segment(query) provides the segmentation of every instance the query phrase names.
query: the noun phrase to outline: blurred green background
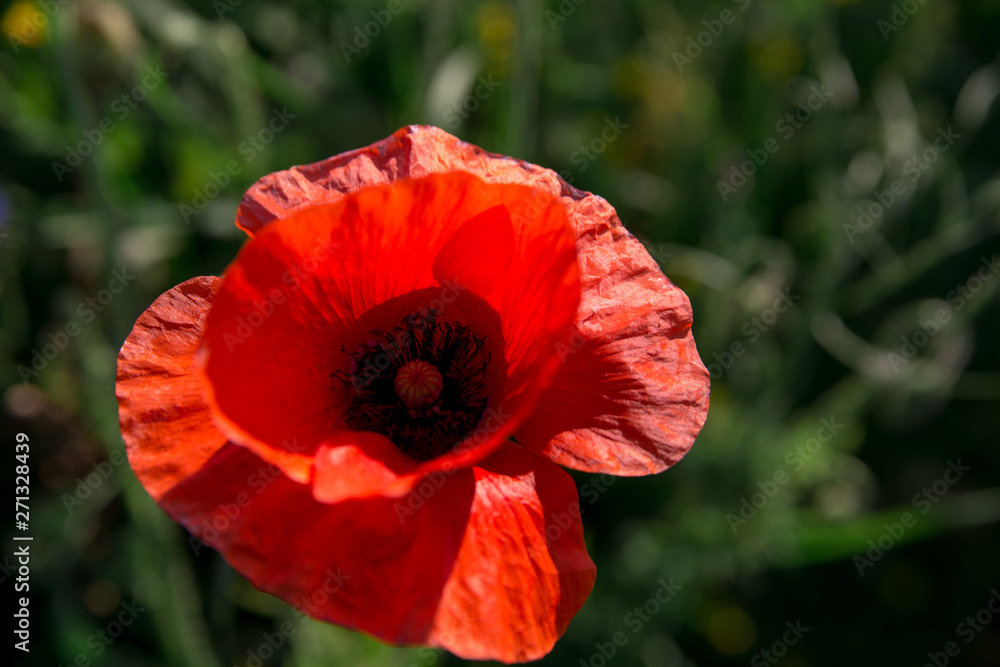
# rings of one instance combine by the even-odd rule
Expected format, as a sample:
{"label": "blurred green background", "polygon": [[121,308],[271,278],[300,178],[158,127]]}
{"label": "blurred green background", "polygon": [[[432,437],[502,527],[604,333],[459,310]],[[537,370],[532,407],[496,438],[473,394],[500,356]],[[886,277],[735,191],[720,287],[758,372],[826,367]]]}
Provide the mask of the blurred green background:
{"label": "blurred green background", "polygon": [[[578,187],[603,195],[693,303],[697,345],[714,378],[708,424],[684,462],[658,477],[614,480],[577,474],[588,544],[598,568],[597,587],[545,665],[925,665],[1000,665],[1000,617],[987,606],[1000,584],[1000,346],[996,254],[1000,249],[1000,4],[992,0],[850,1],[456,0],[269,1],[51,0],[3,5],[0,53],[0,434],[5,452],[20,431],[31,436],[32,650],[24,665],[254,666],[265,636],[291,617],[287,605],[255,591],[208,548],[195,555],[184,532],[156,508],[123,460],[113,388],[117,351],[139,314],[163,291],[192,276],[222,273],[245,237],[232,224],[241,193],[262,175],[368,144],[409,123],[435,124],[474,144],[553,168]],[[333,626],[309,622],[263,662],[269,665],[453,666],[464,662],[441,651],[392,648]],[[14,518],[4,522],[3,587],[13,585]],[[113,643],[100,637],[133,601],[144,609]],[[651,604],[662,581],[682,586],[665,605]],[[285,119],[270,140],[261,132],[277,112]],[[111,295],[112,278],[124,269],[126,286]],[[227,182],[218,176],[234,161],[239,172]],[[617,631],[627,639],[605,658]]]}

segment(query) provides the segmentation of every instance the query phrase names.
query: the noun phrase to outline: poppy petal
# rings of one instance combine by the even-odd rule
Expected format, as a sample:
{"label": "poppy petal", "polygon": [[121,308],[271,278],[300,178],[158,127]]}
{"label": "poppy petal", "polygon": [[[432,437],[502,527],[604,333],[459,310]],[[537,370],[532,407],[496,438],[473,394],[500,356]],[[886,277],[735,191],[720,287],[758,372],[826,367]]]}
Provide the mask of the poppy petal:
{"label": "poppy petal", "polygon": [[[257,587],[289,602],[301,613],[356,629],[393,643],[437,645],[467,659],[497,659],[508,663],[536,659],[548,652],[590,593],[596,572],[584,546],[576,489],[571,478],[555,465],[508,443],[479,466],[460,470],[411,499],[370,498],[328,505],[314,500],[307,487],[282,476],[260,477],[267,465],[247,449],[233,445],[223,448],[202,468],[160,500],[165,510],[220,553]],[[264,479],[249,490],[231,480]]]}
{"label": "poppy petal", "polygon": [[340,154],[312,164],[299,166],[266,175],[252,185],[244,195],[237,211],[236,225],[252,237],[267,225],[296,211],[319,204],[339,201],[345,194],[371,187],[429,175],[459,172],[472,174],[488,183],[505,183],[527,185],[558,197],[562,180],[552,171],[505,156],[489,153],[436,127],[412,125],[400,129],[387,138],[365,147]]}
{"label": "poppy petal", "polygon": [[349,431],[327,440],[319,447],[314,458],[314,471],[312,479],[313,497],[320,502],[331,503],[374,495],[402,495],[409,491],[414,477],[412,473],[419,467],[419,462],[405,455],[388,439],[378,433]]}
{"label": "poppy petal", "polygon": [[197,470],[228,441],[213,423],[211,410],[203,395],[203,384],[195,368],[194,356],[199,346],[207,314],[221,281],[215,277],[196,277],[176,286],[159,297],[138,319],[118,355],[116,390],[119,406],[120,425],[130,465],[151,496],[156,500]]}
{"label": "poppy petal", "polygon": [[517,430],[518,442],[562,465],[579,470],[624,475],[643,475],[659,472],[679,461],[692,445],[708,414],[710,376],[697,352],[691,328],[692,313],[688,297],[665,277],[643,246],[624,229],[610,204],[596,197],[590,196],[573,204],[570,218],[577,230],[582,290],[577,335],[569,346],[561,349],[564,364],[535,414]]}
{"label": "poppy petal", "polygon": [[500,283],[510,264],[514,243],[513,231],[509,212],[505,206],[497,205],[479,214],[463,224],[452,236],[436,256],[433,267],[434,277],[442,284],[449,280],[463,285],[482,298],[488,297]]}
{"label": "poppy petal", "polygon": [[[510,443],[474,468],[476,479],[476,493],[463,541],[437,613],[431,642],[467,659],[496,659],[508,663],[535,660],[547,654],[589,595],[597,572],[585,548],[577,490],[572,478],[559,467]],[[491,628],[485,636],[481,628]]]}

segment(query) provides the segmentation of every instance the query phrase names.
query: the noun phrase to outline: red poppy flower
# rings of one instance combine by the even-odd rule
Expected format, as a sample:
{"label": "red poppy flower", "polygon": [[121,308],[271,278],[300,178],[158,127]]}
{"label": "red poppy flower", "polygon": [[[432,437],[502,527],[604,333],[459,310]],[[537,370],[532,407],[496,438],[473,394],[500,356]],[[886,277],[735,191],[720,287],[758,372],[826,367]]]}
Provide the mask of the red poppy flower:
{"label": "red poppy flower", "polygon": [[585,549],[576,486],[560,467],[619,475],[655,474],[677,462],[691,446],[707,415],[709,376],[695,349],[688,298],[672,285],[603,199],[570,187],[550,170],[486,152],[432,127],[408,127],[379,143],[314,164],[268,175],[250,189],[238,210],[237,223],[251,237],[222,277],[196,277],[166,292],[140,317],[119,354],[117,384],[121,426],[132,468],[157,503],[262,590],[284,599],[309,616],[362,631],[391,643],[439,646],[467,659],[537,660],[551,649],[592,589],[596,570]]}

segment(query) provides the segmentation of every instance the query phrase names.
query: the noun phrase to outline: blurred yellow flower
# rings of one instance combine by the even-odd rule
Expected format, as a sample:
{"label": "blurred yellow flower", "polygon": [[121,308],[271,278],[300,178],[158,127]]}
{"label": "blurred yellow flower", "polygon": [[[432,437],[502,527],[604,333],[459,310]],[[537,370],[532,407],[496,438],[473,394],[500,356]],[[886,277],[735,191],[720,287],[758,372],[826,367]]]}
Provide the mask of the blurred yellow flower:
{"label": "blurred yellow flower", "polygon": [[751,617],[743,610],[737,607],[726,607],[713,613],[709,619],[706,633],[713,646],[721,653],[728,655],[738,655],[745,652],[753,645],[756,638],[756,627]]}
{"label": "blurred yellow flower", "polygon": [[516,16],[513,8],[509,3],[495,2],[490,2],[481,6],[477,13],[477,20],[480,44],[483,51],[490,58],[501,61],[510,58],[513,52],[516,29]]}
{"label": "blurred yellow flower", "polygon": [[44,41],[49,19],[34,3],[27,0],[18,0],[10,5],[0,21],[0,29],[12,45],[16,47],[22,45],[34,48],[40,46]]}
{"label": "blurred yellow flower", "polygon": [[802,53],[798,46],[790,40],[780,38],[771,40],[754,48],[752,54],[754,63],[763,78],[775,85],[782,84],[791,77],[799,73],[802,63]]}

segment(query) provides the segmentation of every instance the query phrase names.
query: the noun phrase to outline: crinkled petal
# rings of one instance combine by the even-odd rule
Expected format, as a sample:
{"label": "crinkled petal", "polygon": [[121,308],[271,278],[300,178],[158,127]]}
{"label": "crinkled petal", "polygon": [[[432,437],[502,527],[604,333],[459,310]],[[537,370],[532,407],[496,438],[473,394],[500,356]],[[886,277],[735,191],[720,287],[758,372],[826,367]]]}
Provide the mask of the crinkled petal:
{"label": "crinkled petal", "polygon": [[[585,548],[576,487],[571,477],[557,466],[509,443],[475,468],[476,490],[468,525],[456,562],[444,591],[430,642],[468,659],[495,659],[510,663],[536,660],[549,652],[591,592],[597,571]],[[490,628],[488,639],[481,629]]]}
{"label": "crinkled petal", "polygon": [[120,427],[131,466],[151,496],[157,499],[196,471],[228,441],[214,425],[211,410],[203,395],[203,385],[195,367],[194,356],[199,346],[207,314],[221,280],[215,277],[198,277],[186,281],[160,296],[138,319],[118,355],[116,390],[119,406]]}
{"label": "crinkled petal", "polygon": [[545,394],[539,410],[517,431],[518,442],[562,465],[579,470],[620,475],[643,475],[659,472],[680,460],[692,445],[708,415],[710,376],[697,352],[691,328],[692,313],[687,295],[668,280],[640,243],[624,229],[610,205],[596,197],[576,203],[572,219],[577,228],[583,294],[577,324],[579,333],[568,346],[560,349],[565,364]]}

